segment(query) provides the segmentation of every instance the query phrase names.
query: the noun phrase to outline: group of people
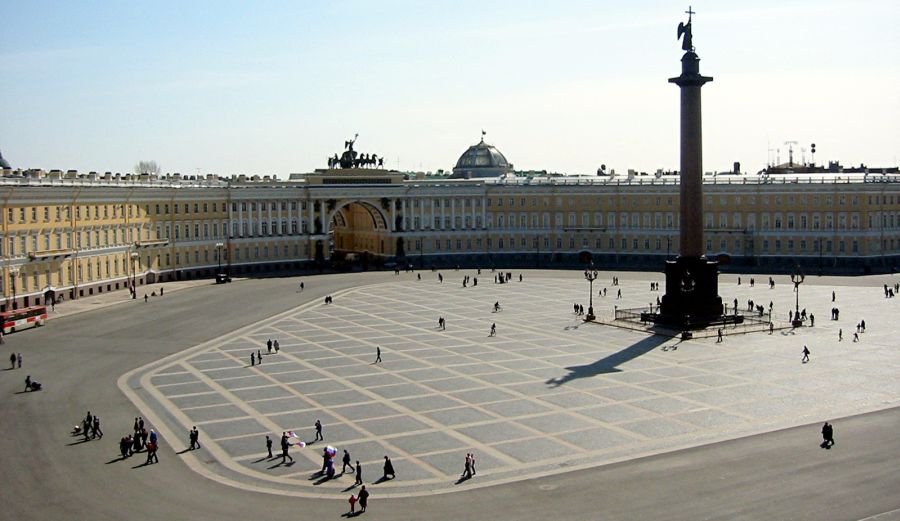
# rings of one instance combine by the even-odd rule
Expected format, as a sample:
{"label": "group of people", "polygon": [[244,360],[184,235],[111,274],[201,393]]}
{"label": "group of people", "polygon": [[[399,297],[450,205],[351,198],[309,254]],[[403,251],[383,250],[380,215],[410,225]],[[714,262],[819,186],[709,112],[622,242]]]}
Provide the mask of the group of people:
{"label": "group of people", "polygon": [[464,470],[461,475],[461,479],[468,479],[476,474],[475,463],[475,458],[474,453],[467,453],[465,457]]}
{"label": "group of people", "polygon": [[103,433],[100,427],[100,419],[98,415],[93,415],[89,410],[80,425],[76,424],[73,430],[74,435],[83,434],[85,442],[91,439],[98,439],[103,437]]}
{"label": "group of people", "polygon": [[[154,296],[155,298],[156,294],[156,291],[152,291],[150,295],[148,296],[145,292],[144,297],[145,302],[146,304],[149,300],[149,296]],[[160,288],[159,296],[163,296],[164,294],[164,289],[165,288],[161,287]]]}
{"label": "group of people", "polygon": [[[273,354],[273,352],[277,355],[280,351],[280,345],[278,340],[268,339],[266,343],[267,349],[267,354]],[[250,360],[251,362],[251,367],[262,363],[262,355],[261,350],[257,349],[256,352],[251,352]]]}
{"label": "group of people", "polygon": [[120,451],[123,459],[127,458],[140,451],[146,449],[147,453],[147,459],[145,464],[158,463],[158,434],[152,429],[147,430],[142,417],[136,417],[133,427],[133,433],[125,436],[120,439]]}
{"label": "group of people", "polygon": [[9,358],[11,365],[11,369],[15,369],[18,363],[18,369],[22,367],[23,358],[21,353],[11,353]]}

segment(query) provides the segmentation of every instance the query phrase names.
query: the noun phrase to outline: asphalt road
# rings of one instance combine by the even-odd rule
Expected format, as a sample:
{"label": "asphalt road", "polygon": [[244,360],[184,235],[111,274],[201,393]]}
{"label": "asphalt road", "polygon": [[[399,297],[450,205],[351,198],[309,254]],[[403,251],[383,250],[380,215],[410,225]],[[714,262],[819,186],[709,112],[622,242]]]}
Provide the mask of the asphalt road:
{"label": "asphalt road", "polygon": [[[339,518],[347,509],[346,501],[308,500],[241,491],[206,479],[190,471],[168,445],[163,444],[158,465],[139,467],[144,455],[118,462],[118,439],[130,431],[134,417],[140,414],[115,385],[119,376],[129,370],[345,287],[393,280],[393,273],[305,277],[306,291],[297,294],[298,278],[252,280],[169,293],[146,304],[140,300],[54,320],[46,327],[9,336],[3,355],[19,350],[25,355],[25,368],[0,372],[0,416],[3,425],[0,434],[0,519],[90,519],[97,520],[214,519],[219,520]],[[831,450],[819,449],[819,424],[750,437],[552,477],[438,496],[381,501],[373,495],[366,519],[665,519],[669,520],[738,519],[854,520],[880,515],[877,519],[900,519],[900,408],[849,418],[833,420],[837,445]],[[89,410],[101,416],[105,439],[83,443],[68,432]],[[45,391],[22,393],[26,373],[45,384]]]}

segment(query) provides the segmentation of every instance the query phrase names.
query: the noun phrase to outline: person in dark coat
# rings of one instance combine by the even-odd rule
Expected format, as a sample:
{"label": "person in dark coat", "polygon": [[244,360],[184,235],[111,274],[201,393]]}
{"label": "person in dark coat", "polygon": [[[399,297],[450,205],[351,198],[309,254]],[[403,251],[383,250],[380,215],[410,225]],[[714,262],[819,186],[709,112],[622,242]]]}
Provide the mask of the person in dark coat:
{"label": "person in dark coat", "polygon": [[344,448],[344,453],[342,461],[343,465],[341,474],[345,473],[348,466],[354,472],[354,468],[351,463],[351,458],[349,452]]}
{"label": "person in dark coat", "polygon": [[360,463],[357,459],[356,464],[356,478],[355,485],[362,485],[363,481],[362,480],[362,468]]}
{"label": "person in dark coat", "polygon": [[288,458],[293,462],[293,458],[289,454],[290,443],[289,442],[286,433],[283,433],[281,440],[282,458],[282,463],[285,463]]}
{"label": "person in dark coat", "polygon": [[384,468],[384,479],[388,479],[389,475],[391,480],[395,478],[395,472],[390,458],[387,455],[383,458],[385,459]]}
{"label": "person in dark coat", "polygon": [[358,497],[360,508],[360,512],[365,512],[367,507],[367,502],[369,494],[364,484],[359,493]]}
{"label": "person in dark coat", "polygon": [[825,422],[822,429],[823,442],[821,446],[824,448],[829,448],[834,445],[833,434],[833,426],[827,422]]}

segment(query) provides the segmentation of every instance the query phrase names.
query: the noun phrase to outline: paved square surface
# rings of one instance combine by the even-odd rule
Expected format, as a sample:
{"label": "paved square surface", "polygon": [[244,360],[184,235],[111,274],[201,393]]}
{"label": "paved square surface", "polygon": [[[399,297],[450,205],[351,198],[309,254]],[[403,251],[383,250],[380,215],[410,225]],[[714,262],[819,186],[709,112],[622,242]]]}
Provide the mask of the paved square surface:
{"label": "paved square surface", "polygon": [[[145,398],[139,403],[171,438],[168,443],[181,451],[191,425],[199,427],[203,449],[192,454],[194,469],[227,483],[302,495],[337,495],[353,483],[352,474],[327,482],[316,475],[326,443],[362,462],[366,483],[378,481],[385,454],[393,460],[398,478],[374,484],[381,496],[437,493],[566,471],[790,426],[825,417],[837,417],[894,406],[900,402],[900,352],[896,348],[900,299],[884,299],[881,288],[802,285],[800,303],[816,315],[815,327],[725,337],[722,344],[711,338],[682,342],[600,324],[586,324],[573,313],[573,302],[587,306],[587,283],[570,277],[536,278],[494,285],[491,273],[445,272],[443,285],[433,273],[423,272],[421,282],[404,273],[392,283],[361,287],[335,294],[333,304],[312,303],[140,369],[127,380]],[[742,286],[722,281],[719,291],[730,307],[734,298],[744,310],[749,300],[774,305],[774,317],[784,325],[795,298],[790,285],[750,287],[746,275]],[[614,306],[629,308],[653,303],[660,292],[649,291],[650,273],[645,281],[627,280],[615,288],[598,279],[594,289],[608,288],[606,297],[593,298],[599,319],[611,320]],[[293,465],[265,458],[264,435],[271,435],[277,452],[281,431],[294,430],[307,443],[313,440],[316,418],[324,424],[325,441],[292,448]],[[476,453],[478,475],[472,480],[457,482],[466,452]],[[278,339],[281,353],[267,354],[266,339]],[[868,329],[854,342],[855,325],[864,318]],[[461,287],[464,274],[479,278],[478,286]],[[804,344],[812,351],[810,363],[799,362]],[[263,352],[262,364],[250,367],[250,354]],[[829,320],[831,307],[841,307],[840,321]],[[374,364],[376,346],[381,346],[383,363]],[[447,319],[446,331],[436,328],[439,315]],[[497,336],[488,336],[492,322],[497,326]],[[491,310],[497,300],[503,309]]]}

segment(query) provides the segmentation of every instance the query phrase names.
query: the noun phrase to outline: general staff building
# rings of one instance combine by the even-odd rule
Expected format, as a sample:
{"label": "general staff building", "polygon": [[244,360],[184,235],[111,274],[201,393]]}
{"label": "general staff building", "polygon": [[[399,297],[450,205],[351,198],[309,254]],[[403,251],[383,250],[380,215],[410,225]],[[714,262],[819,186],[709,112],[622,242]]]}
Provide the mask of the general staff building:
{"label": "general staff building", "polygon": [[[644,175],[580,177],[516,176],[502,154],[482,141],[466,150],[449,179],[371,168],[325,169],[280,180],[274,177],[86,174],[70,171],[14,170],[2,164],[0,228],[2,310],[50,302],[168,280],[213,276],[220,272],[236,275],[319,266],[334,261],[339,267],[384,265],[570,268],[589,258],[598,266],[661,269],[663,259],[678,255],[679,191],[678,175]],[[785,271],[797,265],[808,271],[856,273],[891,270],[900,261],[900,176],[895,169],[877,172],[795,168],[774,175],[704,175],[704,216],[706,251],[744,270]]]}

